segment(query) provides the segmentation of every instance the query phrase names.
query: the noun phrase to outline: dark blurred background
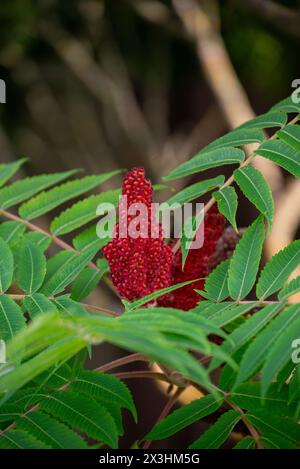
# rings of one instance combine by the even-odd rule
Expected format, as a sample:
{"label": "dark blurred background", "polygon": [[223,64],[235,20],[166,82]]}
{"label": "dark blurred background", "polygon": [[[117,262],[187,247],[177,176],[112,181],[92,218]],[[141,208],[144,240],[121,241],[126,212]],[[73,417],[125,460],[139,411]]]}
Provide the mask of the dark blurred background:
{"label": "dark blurred background", "polygon": [[[88,174],[140,165],[144,166],[153,181],[159,182],[162,176],[201,149],[204,145],[257,114],[267,111],[271,105],[290,94],[292,81],[300,76],[299,48],[300,40],[300,2],[296,0],[277,1],[258,0],[93,0],[0,0],[0,76],[7,84],[7,104],[0,104],[0,163],[26,155],[31,159],[24,171],[30,174],[80,167]],[[285,175],[269,164],[263,163],[261,168],[275,192],[280,209],[274,224],[275,233],[268,246],[266,256],[270,255],[294,236],[298,228],[300,213],[294,217],[292,230],[285,236],[282,232],[282,221],[291,207],[295,205],[295,196],[300,200],[299,186],[287,181]],[[166,398],[164,394],[149,382],[131,382],[138,405],[144,408],[144,420],[137,428],[130,420],[130,432],[123,444],[127,446],[148,430],[157,418]],[[253,208],[244,200],[238,211],[239,226],[243,226],[253,218]],[[94,357],[97,364],[122,354],[120,350],[102,347]],[[199,432],[199,427],[181,433],[173,444],[181,448]],[[113,300],[108,291],[95,292],[92,300],[111,305]],[[177,190],[192,179],[173,183]],[[114,179],[110,184],[119,185],[120,181]]]}

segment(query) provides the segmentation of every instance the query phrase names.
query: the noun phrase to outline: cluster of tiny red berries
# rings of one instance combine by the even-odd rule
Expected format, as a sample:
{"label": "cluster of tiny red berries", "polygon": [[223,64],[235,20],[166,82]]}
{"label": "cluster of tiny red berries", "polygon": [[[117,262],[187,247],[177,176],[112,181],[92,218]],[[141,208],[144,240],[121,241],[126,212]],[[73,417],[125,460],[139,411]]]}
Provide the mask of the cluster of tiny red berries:
{"label": "cluster of tiny red berries", "polygon": [[159,237],[151,238],[151,222],[153,215],[152,201],[153,197],[153,189],[150,181],[145,178],[144,168],[133,168],[126,176],[122,185],[122,195],[127,195],[127,207],[134,203],[142,203],[146,205],[148,210],[148,237],[120,237],[118,224],[125,221],[130,222],[132,217],[120,207],[119,216],[119,221],[115,229],[115,235],[112,240],[103,250],[110,267],[112,282],[122,297],[131,301],[140,298],[157,290],[189,280],[196,280],[192,283],[158,299],[157,304],[166,307],[172,307],[184,310],[189,310],[195,307],[201,298],[195,289],[203,289],[205,278],[220,261],[230,256],[239,238],[234,232],[225,230],[225,220],[214,205],[204,217],[204,243],[201,248],[190,250],[182,270],[182,257],[180,249],[173,253],[171,244],[167,244],[163,237],[162,229],[159,224]]}
{"label": "cluster of tiny red berries", "polygon": [[[164,241],[161,226],[159,226],[159,237],[155,238],[151,238],[151,220],[153,216],[151,202],[152,204],[153,192],[151,182],[145,178],[144,168],[134,168],[128,173],[123,182],[122,187],[122,195],[127,197],[127,207],[134,203],[142,203],[146,205],[148,210],[148,238],[141,237],[133,238],[129,237],[123,238],[119,236],[119,224],[116,225],[116,232],[114,238],[103,250],[110,267],[111,277],[114,285],[122,297],[131,301],[142,297],[162,288],[169,286],[171,282],[171,271],[173,254],[169,245]],[[123,221],[126,216],[128,225],[133,217],[124,212],[120,208],[119,217],[119,222]]]}

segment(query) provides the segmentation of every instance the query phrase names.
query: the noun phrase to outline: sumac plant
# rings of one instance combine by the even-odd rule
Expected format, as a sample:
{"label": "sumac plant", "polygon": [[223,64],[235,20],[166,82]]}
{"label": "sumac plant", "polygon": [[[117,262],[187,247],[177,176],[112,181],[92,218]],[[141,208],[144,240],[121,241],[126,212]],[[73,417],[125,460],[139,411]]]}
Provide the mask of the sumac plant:
{"label": "sumac plant", "polygon": [[[193,423],[203,421],[205,430],[190,444],[190,448],[218,448],[223,446],[235,448],[298,448],[300,440],[300,368],[299,364],[300,306],[291,296],[300,292],[300,277],[290,277],[300,265],[300,240],[296,240],[262,265],[263,245],[272,228],[274,209],[272,193],[262,173],[252,164],[258,154],[284,169],[288,177],[300,178],[300,105],[287,98],[267,112],[209,144],[194,157],[175,168],[164,178],[165,182],[197,173],[198,181],[171,196],[167,201],[182,204],[198,200],[211,191],[211,198],[204,208],[204,221],[194,214],[191,224],[195,234],[204,223],[204,245],[191,250],[186,238],[166,239],[161,224],[157,224],[157,237],[150,236],[150,220],[156,188],[147,178],[143,168],[133,168],[124,176],[122,188],[86,195],[120,171],[78,178],[73,171],[36,176],[8,182],[26,160],[0,165],[0,327],[1,349],[0,382],[0,448],[117,448],[123,431],[122,411],[129,411],[135,420],[144,418],[137,414],[133,396],[124,381],[131,375],[143,379],[143,372],[128,371],[116,376],[115,369],[139,360],[148,362],[148,377],[168,382],[168,402],[151,429],[131,445],[142,448],[171,437]],[[104,202],[118,206],[120,193],[127,196],[128,204],[143,203],[150,209],[145,219],[147,236],[121,237],[120,221],[132,221],[132,216],[120,209],[112,237],[98,238],[96,227],[98,222],[97,207]],[[105,342],[110,343],[129,351],[125,357],[92,370],[86,368],[86,356],[93,353],[93,346]],[[91,305],[85,298],[104,281],[116,294],[119,311],[112,311],[99,305]],[[242,231],[235,225],[238,200],[236,188],[255,206],[258,216]],[[185,405],[179,398],[186,387],[194,387],[199,397]],[[44,216],[54,210],[57,214],[46,231]],[[205,179],[205,170],[216,168],[221,174],[212,179]],[[221,172],[224,165],[233,167],[232,175],[226,181]],[[256,144],[254,152],[244,151]],[[181,404],[174,410],[174,402]]]}

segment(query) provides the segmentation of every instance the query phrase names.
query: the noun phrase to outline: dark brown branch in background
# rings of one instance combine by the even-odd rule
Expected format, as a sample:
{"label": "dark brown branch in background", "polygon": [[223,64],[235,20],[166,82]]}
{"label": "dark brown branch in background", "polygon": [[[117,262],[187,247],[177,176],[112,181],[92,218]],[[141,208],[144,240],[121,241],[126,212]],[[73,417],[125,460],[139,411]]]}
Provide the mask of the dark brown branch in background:
{"label": "dark brown branch in background", "polygon": [[268,22],[279,30],[300,40],[300,10],[292,9],[269,0],[231,0],[229,3],[254,14],[263,20]]}

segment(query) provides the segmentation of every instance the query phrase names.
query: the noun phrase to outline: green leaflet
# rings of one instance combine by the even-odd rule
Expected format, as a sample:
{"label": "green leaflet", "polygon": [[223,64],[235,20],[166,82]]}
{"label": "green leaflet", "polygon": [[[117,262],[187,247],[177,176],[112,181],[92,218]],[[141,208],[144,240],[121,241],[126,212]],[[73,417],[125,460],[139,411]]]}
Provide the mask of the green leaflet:
{"label": "green leaflet", "polygon": [[52,241],[51,237],[46,234],[45,234],[38,232],[29,232],[24,235],[24,241],[28,241],[37,245],[43,252],[46,251],[52,242]]}
{"label": "green leaflet", "polygon": [[31,243],[27,241],[23,243],[19,251],[18,255],[17,278],[18,284],[20,287],[26,294],[31,295],[39,289],[43,283],[46,272],[46,259],[41,249],[35,244]]}
{"label": "green leaflet", "polygon": [[247,418],[258,430],[258,431],[264,435],[265,433],[269,434],[270,433],[277,435],[285,440],[289,441],[294,445],[298,446],[300,439],[300,426],[289,418],[287,418],[281,415],[277,415],[266,410],[255,410],[247,413]]}
{"label": "green leaflet", "polygon": [[4,293],[11,285],[13,277],[14,267],[14,262],[13,255],[7,243],[0,237],[0,294]]}
{"label": "green leaflet", "polygon": [[295,443],[293,443],[289,440],[277,434],[273,433],[269,433],[265,432],[261,438],[262,443],[266,449],[297,449],[297,447]]}
{"label": "green leaflet", "polygon": [[103,248],[110,240],[110,238],[101,239],[97,235],[96,229],[96,225],[93,225],[83,231],[74,238],[73,239],[73,245],[76,250],[81,251],[83,250],[97,245],[99,248],[99,250]]}
{"label": "green leaflet", "polygon": [[286,123],[287,119],[286,115],[280,111],[276,112],[277,111],[270,111],[268,112],[248,121],[240,126],[239,125],[239,129],[244,128],[261,128],[259,129],[266,128],[283,127]]}
{"label": "green leaflet", "polygon": [[236,218],[236,213],[238,205],[238,201],[236,192],[233,187],[226,187],[218,191],[217,191],[212,194],[218,205],[219,211],[224,215],[236,231],[237,231]]}
{"label": "green leaflet", "polygon": [[238,305],[235,305],[225,311],[222,312],[214,316],[213,320],[214,324],[218,326],[219,327],[223,327],[237,318],[238,318],[249,311],[253,308],[253,305],[249,304],[242,304]]}
{"label": "green leaflet", "polygon": [[224,176],[217,176],[217,177],[210,179],[198,182],[187,187],[181,191],[177,193],[166,201],[165,204],[171,205],[176,203],[181,205],[185,203],[189,202],[203,195],[209,191],[224,184],[224,180],[225,180]]}
{"label": "green leaflet", "polygon": [[[85,347],[86,343],[82,338],[72,336],[71,331],[65,330],[57,331],[57,336],[52,335],[48,340],[52,345],[33,357],[23,363],[10,372],[3,374],[0,381],[0,394],[5,393],[9,398],[9,393],[22,387],[48,368],[55,365],[62,360],[67,360],[76,354],[80,350]],[[13,355],[16,360],[21,358],[15,354],[15,349],[12,353],[9,343],[8,348],[9,356]],[[21,337],[26,337],[26,327],[23,334],[16,335],[17,341]],[[39,346],[42,348],[46,341],[45,338]],[[32,329],[33,331],[37,323],[32,323]],[[49,316],[43,315],[44,318],[49,317],[53,318],[53,316]],[[59,336],[64,335],[64,338],[60,340]],[[31,350],[27,350],[25,354],[29,354]],[[35,345],[34,350],[36,352],[37,345]]]}
{"label": "green leaflet", "polygon": [[[236,385],[247,379],[255,373],[261,366],[266,359],[266,355],[271,349],[284,330],[296,319],[299,314],[299,305],[294,305],[287,308],[278,316],[269,323],[257,336],[251,343],[243,356],[240,366],[240,370],[237,378]],[[291,355],[293,349],[289,348],[290,353]]]}
{"label": "green leaflet", "polygon": [[202,435],[193,443],[188,447],[191,449],[216,449],[220,447],[226,440],[230,435],[234,427],[238,422],[241,418],[241,413],[234,410],[230,410],[225,413]]}
{"label": "green leaflet", "polygon": [[209,299],[213,301],[220,302],[228,298],[229,294],[228,285],[228,274],[230,259],[229,259],[220,263],[211,273],[207,278],[205,284],[205,296]]}
{"label": "green leaflet", "polygon": [[21,206],[19,210],[20,216],[25,219],[30,220],[34,219],[50,211],[66,202],[87,192],[98,186],[123,170],[116,170],[111,172],[99,175],[88,176],[81,179],[73,180],[56,187],[46,192],[43,192]]}
{"label": "green leaflet", "polygon": [[6,164],[0,164],[0,186],[3,186],[19,169],[27,160],[27,158],[23,158],[14,162]]}
{"label": "green leaflet", "polygon": [[256,295],[261,300],[267,298],[281,288],[282,286],[293,272],[300,264],[300,240],[296,240],[284,249],[272,257],[272,258],[265,266],[260,275],[256,289]]}
{"label": "green leaflet", "polygon": [[49,368],[44,372],[40,374],[34,378],[34,383],[40,384],[40,388],[47,389],[60,388],[64,386],[68,385],[73,378],[72,371],[71,367],[68,364],[64,363]]}
{"label": "green leaflet", "polygon": [[263,175],[256,168],[252,166],[248,166],[235,171],[234,172],[234,178],[237,183],[244,194],[268,220],[268,225],[269,231],[271,230],[274,218],[274,203],[271,190]]}
{"label": "green leaflet", "polygon": [[42,289],[42,293],[46,294],[48,296],[55,295],[63,291],[76,277],[82,270],[94,257],[98,250],[99,249],[94,247],[84,251],[80,254],[76,254],[70,258],[68,263],[66,263],[47,280]]}
{"label": "green leaflet", "polygon": [[196,400],[174,411],[164,419],[157,423],[150,432],[146,435],[145,440],[162,440],[176,433],[182,429],[215,412],[222,404],[222,399],[216,400],[211,394]]}
{"label": "green leaflet", "polygon": [[265,139],[264,134],[261,130],[253,128],[247,129],[249,128],[238,128],[229,132],[223,136],[215,140],[204,148],[201,152],[206,152],[216,148],[225,147],[235,147],[249,144],[262,142]]}
{"label": "green leaflet", "polygon": [[21,309],[9,296],[2,294],[0,297],[0,338],[6,341],[10,339],[19,331],[25,327],[26,322]]}
{"label": "green leaflet", "polygon": [[56,311],[56,309],[52,302],[44,295],[40,293],[34,293],[33,295],[24,297],[23,305],[25,309],[29,314],[31,318],[32,319],[41,314],[47,314],[52,313]]}
{"label": "green leaflet", "polygon": [[[289,96],[289,97],[282,100],[274,105],[271,109],[271,111],[278,111],[288,113],[299,113],[300,111],[300,107],[299,103],[295,102],[292,100],[292,96]],[[293,93],[297,96],[297,93],[299,93],[299,89],[295,89]]]}
{"label": "green leaflet", "polygon": [[9,430],[4,434],[0,436],[0,448],[9,449],[46,449],[50,447],[47,446],[42,442],[26,432],[21,430]]}
{"label": "green leaflet", "polygon": [[182,271],[184,271],[184,268],[187,257],[192,247],[192,243],[194,242],[198,245],[197,248],[201,247],[201,242],[204,243],[204,222],[203,224],[204,216],[204,210],[202,209],[194,216],[190,217],[184,222],[182,235],[180,241],[181,250],[182,254]]}
{"label": "green leaflet", "polygon": [[297,293],[300,291],[300,276],[297,276],[296,278],[282,288],[282,289],[278,294],[278,296],[279,300],[283,300],[288,298],[288,297]]}
{"label": "green leaflet", "polygon": [[117,448],[117,430],[113,419],[106,410],[93,400],[86,397],[70,391],[57,391],[50,394],[39,394],[39,400],[41,409],[62,421],[68,425],[79,430],[92,438],[105,443],[113,448]]}
{"label": "green leaflet", "polygon": [[45,278],[45,283],[58,271],[63,267],[65,267],[74,259],[77,254],[76,252],[68,250],[61,250],[56,254],[52,257],[47,260],[47,270]]}
{"label": "green leaflet", "polygon": [[69,294],[68,294],[57,297],[54,302],[54,303],[58,310],[63,312],[65,315],[74,316],[87,316],[88,314],[87,310],[82,305],[71,299]]}
{"label": "green leaflet", "polygon": [[204,171],[211,168],[219,167],[223,165],[234,164],[242,162],[244,160],[245,156],[243,151],[239,149],[232,147],[226,147],[224,148],[217,148],[206,151],[202,150],[200,153],[188,161],[180,165],[176,168],[167,176],[162,179],[167,180],[171,180],[180,178],[195,173]]}
{"label": "green leaflet", "polygon": [[110,203],[115,206],[118,204],[120,190],[111,190],[97,195],[93,195],[83,200],[76,203],[72,206],[64,211],[57,217],[53,221],[51,225],[51,232],[56,235],[61,235],[66,234],[98,218],[97,211],[98,206],[103,203]]}
{"label": "green leaflet", "polygon": [[295,305],[295,308],[298,312],[298,317],[294,320],[282,330],[280,335],[274,343],[268,353],[262,370],[262,377],[261,381],[262,395],[265,395],[272,381],[283,368],[288,363],[291,361],[291,346],[294,340],[299,338],[300,334],[300,305]]}
{"label": "green leaflet", "polygon": [[17,428],[27,432],[36,438],[43,441],[48,446],[55,449],[86,449],[87,446],[83,439],[76,433],[64,424],[42,412],[30,412],[23,416],[23,417],[16,420],[16,424]]}
{"label": "green leaflet", "polygon": [[53,185],[69,177],[77,171],[75,170],[59,173],[48,174],[36,176],[19,180],[15,182],[10,185],[5,187],[0,190],[0,209],[6,209],[13,206],[18,204],[29,198],[48,187]]}
{"label": "green leaflet", "polygon": [[[263,308],[259,311],[254,314],[250,317],[246,319],[246,321],[235,329],[228,337],[226,341],[219,347],[226,352],[231,354],[233,353],[245,344],[251,339],[267,324],[271,321],[282,308],[282,304],[272,304]],[[210,369],[214,369],[221,364],[220,362],[214,359],[213,360],[210,366]]]}
{"label": "green leaflet", "polygon": [[0,236],[8,245],[12,247],[16,245],[24,233],[26,228],[24,224],[20,222],[14,221],[9,221],[0,224]]}
{"label": "green leaflet", "polygon": [[298,152],[284,142],[279,140],[270,140],[264,142],[255,152],[255,153],[268,159],[269,159],[288,171],[293,175],[298,178],[300,178],[300,152]]}
{"label": "green leaflet", "polygon": [[182,334],[189,333],[188,326],[192,325],[191,334],[194,334],[196,327],[199,336],[205,334],[205,335],[212,334],[218,335],[222,337],[226,337],[226,334],[210,320],[198,314],[191,310],[185,312],[184,317],[181,310],[170,308],[158,307],[146,308],[137,309],[126,311],[120,318],[121,321],[135,321],[140,324],[143,323],[151,325],[157,324],[157,326],[163,330],[165,330],[165,325],[173,323],[174,327],[178,327]]}
{"label": "green leaflet", "polygon": [[187,280],[189,281],[182,282],[175,285],[158,290],[150,294],[135,301],[131,302],[127,301],[123,301],[126,307],[126,310],[130,311],[139,308],[147,303],[164,295],[171,292],[190,284],[194,282],[196,280]]}
{"label": "green leaflet", "polygon": [[230,296],[235,300],[241,300],[250,292],[255,282],[259,266],[264,239],[265,233],[263,218],[260,215],[245,232],[241,239],[238,243],[230,262],[229,270],[228,285]]}
{"label": "green leaflet", "polygon": [[261,386],[260,382],[249,381],[238,386],[234,391],[230,392],[229,400],[236,405],[245,410],[251,411],[262,410],[267,410],[271,413],[279,415],[286,415],[293,417],[295,410],[295,405],[288,406],[288,390],[286,385],[280,392],[276,384],[272,384],[269,389],[267,394],[262,398],[261,393]]}
{"label": "green leaflet", "polygon": [[291,147],[298,152],[300,152],[300,129],[299,125],[288,125],[283,129],[277,132],[277,135],[280,139]]}
{"label": "green leaflet", "polygon": [[114,376],[96,371],[81,371],[72,383],[70,389],[104,402],[108,404],[114,403],[118,405],[119,407],[128,409],[134,417],[135,421],[137,421],[137,412],[130,391],[124,383]]}

